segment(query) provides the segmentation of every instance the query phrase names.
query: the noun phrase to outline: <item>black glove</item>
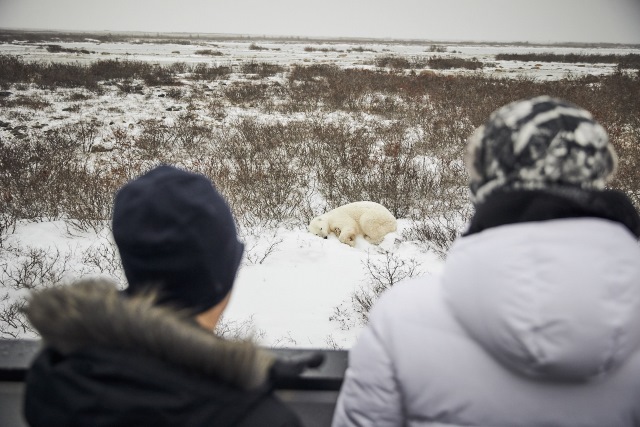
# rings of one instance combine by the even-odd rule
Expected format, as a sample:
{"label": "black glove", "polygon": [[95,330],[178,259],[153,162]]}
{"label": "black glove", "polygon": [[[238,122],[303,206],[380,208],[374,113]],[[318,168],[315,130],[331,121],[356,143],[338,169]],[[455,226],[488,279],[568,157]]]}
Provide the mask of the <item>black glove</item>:
{"label": "black glove", "polygon": [[308,352],[285,358],[277,358],[270,370],[270,380],[276,385],[281,385],[290,382],[300,376],[306,369],[319,367],[325,361],[325,355],[320,352]]}

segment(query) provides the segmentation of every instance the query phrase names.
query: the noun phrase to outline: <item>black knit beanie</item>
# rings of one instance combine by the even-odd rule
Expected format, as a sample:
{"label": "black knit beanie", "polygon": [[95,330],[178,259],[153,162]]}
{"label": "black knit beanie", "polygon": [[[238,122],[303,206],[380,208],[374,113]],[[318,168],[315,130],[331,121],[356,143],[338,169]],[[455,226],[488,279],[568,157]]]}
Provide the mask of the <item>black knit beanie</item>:
{"label": "black knit beanie", "polygon": [[159,302],[190,310],[195,315],[215,306],[227,295],[233,284],[243,251],[243,244],[238,241],[235,224],[228,205],[206,177],[169,166],[160,166],[123,186],[115,196],[113,219],[113,234],[120,253],[125,274],[129,284],[124,293],[132,295],[151,287],[159,291]]}
{"label": "black knit beanie", "polygon": [[477,204],[482,202],[487,196],[496,190],[542,190],[550,188],[577,188],[585,190],[603,189],[616,167],[617,161],[614,149],[608,142],[608,136],[603,127],[594,120],[589,112],[568,102],[546,96],[518,101],[505,106],[492,113],[488,121],[469,138],[466,165],[471,178],[470,187],[473,201]]}

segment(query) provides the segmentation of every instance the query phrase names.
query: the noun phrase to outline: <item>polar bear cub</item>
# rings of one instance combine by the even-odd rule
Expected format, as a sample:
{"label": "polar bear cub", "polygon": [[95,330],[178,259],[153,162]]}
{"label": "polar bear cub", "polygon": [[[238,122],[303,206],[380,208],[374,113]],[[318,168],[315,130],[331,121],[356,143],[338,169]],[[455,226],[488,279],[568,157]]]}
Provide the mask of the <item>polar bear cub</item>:
{"label": "polar bear cub", "polygon": [[310,232],[325,239],[331,233],[335,234],[341,242],[354,247],[356,236],[361,235],[372,244],[379,244],[387,233],[397,231],[397,221],[390,211],[380,204],[369,201],[358,201],[341,206],[314,218],[310,223],[308,228]]}

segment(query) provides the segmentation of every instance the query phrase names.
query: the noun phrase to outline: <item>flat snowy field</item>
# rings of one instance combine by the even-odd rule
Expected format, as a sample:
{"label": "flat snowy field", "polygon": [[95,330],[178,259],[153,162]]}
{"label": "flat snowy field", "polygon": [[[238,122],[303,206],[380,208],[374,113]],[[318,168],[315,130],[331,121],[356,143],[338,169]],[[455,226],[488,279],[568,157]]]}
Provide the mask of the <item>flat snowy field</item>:
{"label": "flat snowy field", "polygon": [[[442,260],[427,245],[403,239],[401,230],[409,226],[409,219],[399,218],[400,230],[388,236],[378,248],[360,240],[354,248],[341,244],[334,236],[325,240],[312,235],[305,228],[257,229],[241,229],[247,250],[224,321],[230,333],[251,331],[260,343],[271,346],[307,348],[322,347],[349,348],[354,342],[363,324],[352,303],[354,293],[366,291],[371,284],[370,266],[382,266],[389,262],[406,267],[412,264],[421,275],[432,275],[442,268]],[[539,79],[558,79],[567,75],[608,74],[615,70],[611,64],[573,64],[493,61],[495,53],[523,53],[532,52],[617,54],[640,53],[630,49],[599,49],[592,51],[577,48],[474,45],[449,45],[445,53],[430,52],[425,45],[392,43],[366,44],[263,42],[259,41],[202,43],[197,45],[98,43],[88,41],[84,43],[54,43],[70,49],[86,49],[90,54],[48,53],[41,45],[21,43],[0,45],[0,54],[19,55],[26,61],[67,61],[84,63],[101,59],[123,59],[164,64],[174,62],[231,65],[249,61],[285,64],[331,63],[343,67],[369,67],[375,57],[381,55],[474,57],[492,64],[483,69],[481,73],[533,77]],[[23,222],[6,239],[0,251],[0,273],[10,271],[15,263],[24,262],[26,250],[41,249],[64,264],[59,274],[66,279],[96,273],[95,254],[113,254],[108,227],[97,233],[72,231],[63,221]],[[31,123],[55,126],[90,117],[102,123],[115,122],[124,125],[152,117],[153,112],[177,102],[167,98],[117,97],[111,98],[107,95],[95,98],[79,111],[24,110]],[[14,289],[6,274],[0,287],[0,309],[25,296],[27,291]],[[223,53],[218,57],[209,57],[194,53],[203,49],[212,49]],[[246,113],[229,108],[227,120]],[[31,337],[31,333],[13,328],[14,335]],[[473,73],[468,70],[450,70],[445,73]],[[249,49],[252,42],[258,44],[263,50]],[[9,121],[4,112],[0,110],[0,121]],[[29,97],[29,88],[21,93]]]}

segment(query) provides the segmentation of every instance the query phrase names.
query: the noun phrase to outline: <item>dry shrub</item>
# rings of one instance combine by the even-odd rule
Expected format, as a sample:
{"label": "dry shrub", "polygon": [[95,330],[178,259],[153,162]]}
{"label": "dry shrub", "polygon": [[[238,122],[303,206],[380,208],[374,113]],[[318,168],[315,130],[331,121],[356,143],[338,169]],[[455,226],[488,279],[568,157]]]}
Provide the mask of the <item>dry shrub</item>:
{"label": "dry shrub", "polygon": [[115,177],[108,171],[93,171],[86,165],[79,165],[70,170],[68,178],[74,185],[66,190],[63,204],[66,215],[65,221],[69,227],[76,230],[100,232],[109,222],[111,218],[113,201],[116,192],[125,182]]}
{"label": "dry shrub", "polygon": [[370,48],[366,48],[362,46],[357,46],[359,47],[349,49],[346,51],[351,52],[357,52],[361,53],[366,52],[376,52],[375,50]]}
{"label": "dry shrub", "polygon": [[289,79],[290,83],[298,81],[314,81],[323,78],[328,78],[341,72],[341,68],[335,65],[323,64],[317,64],[306,66],[295,64],[292,68],[289,74]]}
{"label": "dry shrub", "polygon": [[374,261],[368,256],[364,266],[366,270],[368,278],[368,286],[355,292],[352,297],[355,311],[364,325],[368,320],[368,315],[372,306],[382,293],[397,283],[416,276],[420,274],[417,263],[414,259],[405,260],[389,252],[385,252],[385,258],[380,262]]}
{"label": "dry shrub", "polygon": [[182,74],[186,73],[190,71],[190,67],[184,62],[176,62],[169,65],[168,66],[169,70],[174,73],[177,74]]}
{"label": "dry shrub", "polygon": [[7,184],[0,193],[5,201],[1,215],[3,227],[6,231],[20,219],[40,220],[45,219],[64,219],[75,228],[83,230],[99,230],[110,217],[113,197],[116,188],[123,183],[123,179],[113,179],[109,174],[108,170],[103,172],[97,171],[81,160],[83,153],[89,152],[97,127],[90,122],[82,122],[49,132],[36,134],[32,139],[0,145],[0,175],[7,178]]}
{"label": "dry shrub", "polygon": [[427,60],[419,57],[408,58],[400,56],[387,55],[376,58],[375,63],[377,67],[385,68],[400,69],[408,69],[423,68],[427,65]]}
{"label": "dry shrub", "polygon": [[322,52],[326,52],[324,53],[331,52],[337,52],[339,51],[335,48],[317,48],[310,46],[305,46],[303,50],[306,52],[317,52],[315,51]]}
{"label": "dry shrub", "polygon": [[[85,121],[47,133],[29,129],[18,139],[0,140],[0,175],[4,184],[0,190],[0,234],[9,232],[17,219],[66,218],[90,229],[108,217],[108,202],[114,188],[160,162],[176,163],[205,172],[224,192],[241,221],[248,224],[260,222],[306,224],[315,211],[365,199],[381,202],[399,216],[414,220],[406,237],[427,242],[437,251],[443,254],[471,212],[466,192],[466,175],[460,161],[467,136],[497,108],[509,102],[543,94],[563,98],[589,109],[608,131],[620,155],[620,171],[610,186],[624,190],[639,206],[639,189],[640,75],[621,69],[609,76],[570,77],[557,81],[538,81],[530,78],[500,79],[479,74],[442,76],[432,71],[415,74],[380,70],[344,69],[329,65],[293,66],[282,86],[270,82],[244,82],[225,87],[213,85],[204,93],[204,83],[190,85],[190,111],[178,115],[173,122],[150,120],[140,122],[138,131],[118,127],[105,132],[97,122]],[[42,87],[53,84],[95,88],[107,83],[145,82],[171,85],[176,74],[186,74],[190,79],[211,80],[228,77],[232,68],[205,64],[161,66],[127,61],[98,61],[90,67],[68,64],[50,68],[49,64],[27,63],[16,57],[0,56],[0,85],[29,84]],[[291,115],[278,123],[261,123],[251,118],[225,123],[222,132],[201,118],[202,114],[222,120],[229,102],[266,111],[273,108]],[[270,64],[249,63],[239,66],[244,73],[271,75],[282,70]],[[92,143],[104,133],[114,140],[115,153],[91,153]],[[86,200],[79,201],[70,195],[78,190],[78,179],[88,183]],[[10,109],[6,120],[28,122],[28,114]],[[105,158],[94,170],[83,167],[88,157]],[[303,111],[306,115],[292,119],[294,113]],[[49,78],[41,74],[53,70]],[[198,85],[203,95],[195,94]]]}
{"label": "dry shrub", "polygon": [[280,124],[263,124],[253,119],[244,119],[234,123],[232,128],[224,131],[219,135],[215,155],[209,157],[199,165],[199,170],[211,178],[226,196],[233,211],[240,223],[247,226],[259,224],[283,224],[310,215],[308,211],[308,199],[310,195],[309,176],[296,160],[297,156],[294,151],[299,148],[294,139],[287,138],[287,127]]}
{"label": "dry shrub", "polygon": [[32,290],[40,288],[53,286],[62,283],[67,277],[71,271],[70,265],[74,255],[71,251],[65,253],[56,248],[55,250],[47,250],[40,248],[14,248],[8,252],[12,262],[0,265],[0,277],[4,286],[16,290]]}
{"label": "dry shrub", "polygon": [[11,83],[30,82],[33,67],[25,62],[21,57],[8,55],[0,55],[0,86],[7,89]]}
{"label": "dry shrub", "polygon": [[16,338],[23,337],[27,333],[35,333],[24,316],[22,310],[27,301],[22,298],[28,291],[64,284],[71,275],[76,273],[72,268],[72,261],[75,255],[73,251],[63,252],[57,249],[11,247],[2,251],[2,257],[0,261],[0,282],[4,288],[13,290],[12,295],[7,292],[0,299],[0,338]]}
{"label": "dry shrub", "polygon": [[317,155],[315,165],[318,184],[318,190],[327,203],[329,208],[360,200],[369,200],[383,204],[397,217],[408,217],[415,209],[417,205],[424,203],[431,195],[429,191],[435,176],[441,173],[432,167],[432,163],[417,154],[414,139],[403,124],[354,128],[347,123],[315,126],[313,136],[314,140],[310,145],[315,148]]}
{"label": "dry shrub", "polygon": [[87,121],[83,120],[71,125],[65,126],[63,129],[65,133],[65,138],[75,143],[84,153],[90,153],[97,137],[99,136],[101,131],[100,126],[96,120]]}
{"label": "dry shrub", "polygon": [[69,167],[74,164],[81,149],[75,140],[70,138],[66,128],[44,133],[34,133],[30,138],[22,140],[15,140],[11,143],[0,143],[0,175],[5,183],[2,190],[2,194],[7,203],[3,205],[3,215],[7,224],[13,225],[17,219],[28,219],[37,220],[43,218],[59,219],[63,212],[63,208],[60,204],[65,190],[69,185]]}
{"label": "dry shrub", "polygon": [[194,53],[198,55],[217,56],[222,56],[225,54],[220,51],[215,51],[211,49],[204,49],[200,50],[196,50]]}
{"label": "dry shrub", "polygon": [[172,87],[174,88],[169,88],[166,92],[166,96],[174,100],[178,100],[184,97],[184,92],[179,88]]}
{"label": "dry shrub", "polygon": [[370,159],[372,158],[376,140],[374,135],[365,127],[352,128],[348,122],[343,121],[334,123],[318,123],[313,128],[312,140],[310,144],[313,150],[312,154],[316,164],[316,177],[320,192],[331,208],[350,202],[363,199],[362,190],[359,180],[369,173]]}
{"label": "dry shrub", "polygon": [[375,63],[377,67],[385,68],[384,67],[390,68],[403,69],[408,69],[412,67],[408,59],[398,56],[383,56],[376,58]]}
{"label": "dry shrub", "polygon": [[172,130],[174,130],[176,142],[189,153],[195,153],[202,152],[203,146],[210,142],[212,129],[198,118],[193,112],[187,112],[179,115],[175,121]]}
{"label": "dry shrub", "polygon": [[190,78],[196,80],[215,80],[225,78],[232,72],[231,68],[227,66],[211,66],[207,64],[203,63],[199,63],[192,68]]}
{"label": "dry shrub", "polygon": [[372,93],[362,98],[361,105],[362,110],[369,114],[373,114],[382,119],[400,120],[404,120],[411,110],[413,106],[411,102],[408,102],[398,95],[391,94],[391,95],[380,93]]}
{"label": "dry shrub", "polygon": [[172,70],[171,66],[165,66],[155,65],[146,73],[141,76],[145,83],[149,86],[168,86],[183,85],[177,78],[176,73]]}
{"label": "dry shrub", "polygon": [[640,211],[640,116],[636,116],[635,120],[631,124],[620,127],[610,127],[609,131],[612,143],[616,149],[619,161],[618,168],[611,186],[624,192],[630,197],[636,208]]}
{"label": "dry shrub", "polygon": [[126,279],[117,247],[113,241],[109,240],[92,246],[82,253],[82,262],[91,269],[90,274],[102,275],[110,277],[120,288],[124,288],[126,283]]}
{"label": "dry shrub", "polygon": [[640,54],[628,54],[624,55],[614,54],[580,54],[576,53],[558,54],[547,52],[549,53],[533,53],[511,54],[496,54],[496,60],[515,61],[540,62],[580,63],[588,63],[592,64],[599,63],[604,63],[617,64],[623,68],[633,68],[640,69]]}
{"label": "dry shrub", "polygon": [[167,152],[172,151],[176,140],[176,134],[171,127],[161,120],[148,119],[140,122],[141,132],[135,139],[135,144],[137,148],[143,151],[143,157],[150,159],[162,158]]}
{"label": "dry shrub", "polygon": [[47,108],[51,106],[51,102],[37,95],[31,96],[18,96],[13,98],[7,99],[0,98],[0,107],[5,108],[14,108],[23,107],[34,110],[42,110]]}
{"label": "dry shrub", "polygon": [[267,50],[269,49],[258,45],[255,43],[251,43],[248,48],[250,49],[248,50],[253,50],[260,51]]}
{"label": "dry shrub", "polygon": [[285,71],[285,68],[281,65],[263,62],[259,62],[249,61],[241,64],[240,69],[242,73],[247,74],[255,74],[262,78],[273,76],[277,74]]}
{"label": "dry shrub", "polygon": [[34,83],[40,87],[54,89],[58,87],[84,87],[93,91],[100,91],[99,82],[113,81],[140,78],[150,85],[173,85],[178,84],[173,71],[168,67],[137,61],[102,60],[86,65],[75,63],[51,63],[25,62],[22,58],[0,54],[0,84],[5,85],[12,83]]}
{"label": "dry shrub", "polygon": [[266,101],[270,96],[269,85],[264,83],[240,82],[235,82],[224,90],[225,97],[235,104],[253,104]]}
{"label": "dry shrub", "polygon": [[399,282],[422,274],[415,259],[405,259],[386,251],[382,259],[372,259],[369,253],[363,264],[366,274],[366,283],[353,293],[349,302],[334,307],[334,313],[329,317],[330,321],[338,323],[341,330],[348,330],[358,325],[363,325],[367,323],[370,310],[374,304],[383,293]]}
{"label": "dry shrub", "polygon": [[456,238],[458,238],[471,217],[473,213],[473,208],[468,199],[462,196],[463,190],[457,192],[447,189],[441,192],[442,188],[434,184],[431,194],[434,198],[431,202],[417,206],[411,217],[412,221],[411,226],[402,234],[406,239],[424,243],[441,258],[444,259],[450,247]]}
{"label": "dry shrub", "polygon": [[18,339],[28,333],[33,333],[34,331],[23,313],[23,309],[26,303],[26,300],[19,300],[15,301],[11,299],[8,293],[6,293],[0,300],[0,339]]}
{"label": "dry shrub", "polygon": [[217,325],[214,331],[215,335],[229,340],[240,341],[247,341],[256,342],[264,338],[267,335],[265,331],[256,327],[253,315],[244,320],[228,320],[223,317]]}
{"label": "dry shrub", "polygon": [[473,70],[484,68],[482,62],[473,57],[472,59],[456,58],[432,57],[427,60],[427,64],[430,68],[435,69],[450,69],[461,68]]}

